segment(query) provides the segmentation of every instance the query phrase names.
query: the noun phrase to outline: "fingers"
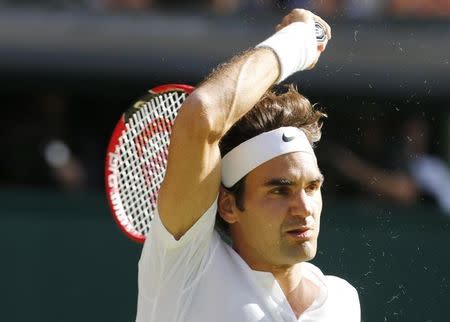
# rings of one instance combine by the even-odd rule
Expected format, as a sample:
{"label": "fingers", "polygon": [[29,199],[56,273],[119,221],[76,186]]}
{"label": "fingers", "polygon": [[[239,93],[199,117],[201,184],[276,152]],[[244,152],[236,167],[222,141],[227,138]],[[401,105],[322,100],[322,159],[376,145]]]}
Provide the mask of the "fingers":
{"label": "fingers", "polygon": [[302,9],[294,9],[288,14],[283,17],[280,23],[276,27],[277,31],[281,29],[294,22],[307,22],[308,18],[307,16],[310,14],[312,15],[312,13],[306,10]]}
{"label": "fingers", "polygon": [[307,69],[312,69],[316,64],[319,58],[321,53],[326,49],[328,41],[332,38],[331,28],[327,22],[320,17],[314,14],[310,11],[303,9],[293,9],[290,13],[284,16],[279,24],[275,28],[277,32],[292,23],[297,22],[304,22],[311,25],[315,27],[315,23],[319,23],[324,30],[326,37],[322,40],[317,42],[317,46],[318,56],[315,62]]}
{"label": "fingers", "polygon": [[281,21],[277,26],[277,28],[279,27],[280,29],[294,22],[300,22],[313,23],[314,21],[314,14],[311,12],[307,10],[303,9],[293,9],[290,13],[284,16]]}
{"label": "fingers", "polygon": [[278,31],[285,27],[293,22],[297,21],[301,21],[300,20],[296,20],[292,15],[292,13],[291,11],[288,15],[284,16],[281,22],[276,27],[276,31]]}
{"label": "fingers", "polygon": [[303,9],[293,9],[290,13],[284,16],[279,24],[274,28],[278,31],[290,24],[294,22],[300,22],[313,23],[317,21],[324,29],[326,35],[328,40],[331,39],[331,27],[320,17],[314,14],[310,11]]}

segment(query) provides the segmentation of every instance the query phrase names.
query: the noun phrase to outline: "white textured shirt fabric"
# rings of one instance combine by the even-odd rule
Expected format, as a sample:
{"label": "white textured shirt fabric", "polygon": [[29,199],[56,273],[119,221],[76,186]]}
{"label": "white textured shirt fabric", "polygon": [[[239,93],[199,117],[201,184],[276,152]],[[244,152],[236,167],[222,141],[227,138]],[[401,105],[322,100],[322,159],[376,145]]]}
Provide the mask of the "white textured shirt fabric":
{"label": "white textured shirt fabric", "polygon": [[304,322],[320,321],[325,322],[360,322],[360,307],[357,291],[345,280],[332,276],[324,276],[317,267],[309,263],[301,263],[303,276],[315,283],[320,289],[320,295],[306,311],[297,319],[278,283],[271,273],[252,270],[232,248],[222,241],[218,233],[214,229],[217,206],[216,201],[180,240],[176,241],[163,225],[157,212],[154,219],[139,262],[139,290],[136,322],[289,322],[299,321]]}

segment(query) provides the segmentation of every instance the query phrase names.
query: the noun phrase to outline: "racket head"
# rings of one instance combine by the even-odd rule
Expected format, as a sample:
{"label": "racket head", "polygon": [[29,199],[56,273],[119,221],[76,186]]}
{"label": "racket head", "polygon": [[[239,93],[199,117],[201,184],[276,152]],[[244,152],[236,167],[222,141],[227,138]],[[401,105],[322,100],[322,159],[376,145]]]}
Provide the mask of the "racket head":
{"label": "racket head", "polygon": [[178,111],[185,99],[193,90],[192,86],[180,84],[169,84],[155,87],[150,90],[131,105],[121,116],[114,129],[107,148],[105,164],[105,187],[108,203],[113,217],[116,223],[126,236],[135,241],[141,243],[145,241],[156,206],[159,189],[165,174],[171,129]]}

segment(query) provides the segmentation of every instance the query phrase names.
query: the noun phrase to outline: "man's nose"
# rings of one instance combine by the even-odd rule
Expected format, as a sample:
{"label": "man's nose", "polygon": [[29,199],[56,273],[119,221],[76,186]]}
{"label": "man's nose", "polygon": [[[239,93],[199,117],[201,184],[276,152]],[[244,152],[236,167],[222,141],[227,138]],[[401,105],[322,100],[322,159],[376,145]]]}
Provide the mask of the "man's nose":
{"label": "man's nose", "polygon": [[294,199],[292,203],[291,212],[292,215],[306,217],[312,215],[313,209],[313,200],[303,189],[295,195],[293,199]]}

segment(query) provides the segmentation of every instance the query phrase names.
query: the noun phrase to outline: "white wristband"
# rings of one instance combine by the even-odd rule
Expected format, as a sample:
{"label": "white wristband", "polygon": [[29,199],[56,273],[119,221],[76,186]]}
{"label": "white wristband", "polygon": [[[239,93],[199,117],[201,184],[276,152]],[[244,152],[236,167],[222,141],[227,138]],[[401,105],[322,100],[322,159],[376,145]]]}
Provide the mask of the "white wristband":
{"label": "white wristband", "polygon": [[317,42],[315,34],[315,28],[313,23],[311,24],[303,22],[294,22],[283,28],[261,43],[256,46],[256,48],[263,47],[271,48],[277,56],[280,67],[280,75],[277,81],[279,83],[294,73],[308,68],[317,60],[319,53],[317,49]]}

